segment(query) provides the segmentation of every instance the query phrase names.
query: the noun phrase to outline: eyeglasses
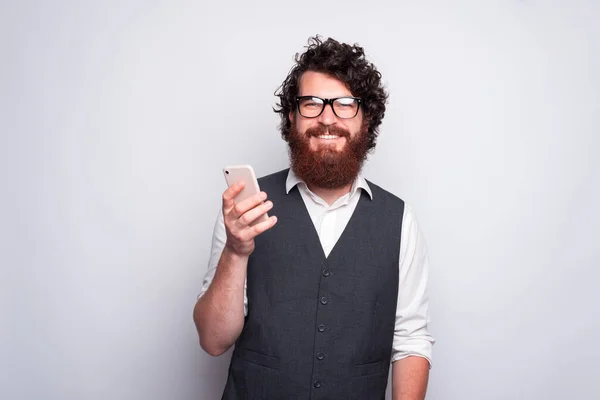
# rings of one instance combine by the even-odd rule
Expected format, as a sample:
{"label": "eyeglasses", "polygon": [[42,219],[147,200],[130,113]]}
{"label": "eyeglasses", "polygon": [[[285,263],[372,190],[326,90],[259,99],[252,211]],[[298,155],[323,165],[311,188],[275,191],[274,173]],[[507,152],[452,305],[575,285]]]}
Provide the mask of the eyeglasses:
{"label": "eyeglasses", "polygon": [[361,102],[361,98],[352,97],[348,96],[330,99],[325,99],[313,96],[301,96],[296,98],[298,110],[301,115],[306,118],[315,118],[320,116],[324,110],[326,105],[331,104],[333,112],[338,118],[345,119],[350,119],[355,117],[358,113]]}

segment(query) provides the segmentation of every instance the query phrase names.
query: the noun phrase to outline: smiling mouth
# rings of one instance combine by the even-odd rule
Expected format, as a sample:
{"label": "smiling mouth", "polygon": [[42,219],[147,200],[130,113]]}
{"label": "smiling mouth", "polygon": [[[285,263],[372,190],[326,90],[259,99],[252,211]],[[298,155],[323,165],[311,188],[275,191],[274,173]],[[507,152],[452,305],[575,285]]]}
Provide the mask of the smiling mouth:
{"label": "smiling mouth", "polygon": [[321,135],[316,137],[319,139],[327,140],[331,140],[339,138],[341,136],[333,135]]}

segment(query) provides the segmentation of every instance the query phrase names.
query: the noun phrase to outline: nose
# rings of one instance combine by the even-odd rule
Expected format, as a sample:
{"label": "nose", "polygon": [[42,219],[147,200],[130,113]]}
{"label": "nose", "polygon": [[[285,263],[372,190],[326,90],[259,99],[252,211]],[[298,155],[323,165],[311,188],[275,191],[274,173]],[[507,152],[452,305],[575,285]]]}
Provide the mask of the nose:
{"label": "nose", "polygon": [[318,118],[318,122],[326,126],[333,125],[336,121],[336,117],[333,111],[332,104],[327,104]]}

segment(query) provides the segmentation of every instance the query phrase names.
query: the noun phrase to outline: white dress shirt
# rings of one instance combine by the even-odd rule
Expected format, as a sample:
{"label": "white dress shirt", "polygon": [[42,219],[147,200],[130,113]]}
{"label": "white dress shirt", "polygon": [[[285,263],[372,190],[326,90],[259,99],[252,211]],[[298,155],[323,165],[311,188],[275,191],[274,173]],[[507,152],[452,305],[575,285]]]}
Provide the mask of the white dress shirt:
{"label": "white dress shirt", "polygon": [[[428,274],[428,261],[426,245],[411,209],[405,204],[402,224],[399,263],[399,286],[396,313],[396,319],[391,361],[393,362],[411,355],[427,358],[431,366],[432,348],[435,341],[428,331],[429,316],[427,288]],[[349,193],[339,198],[330,206],[317,195],[309,190],[306,184],[299,179],[290,168],[286,183],[287,194],[296,184],[318,234],[324,253],[328,255],[343,232],[358,203],[363,189],[372,200],[373,195],[364,177],[359,175],[353,184]],[[219,259],[225,245],[226,235],[222,212],[220,212],[214,228],[211,252],[208,268],[199,297],[205,293],[213,279]],[[247,316],[247,298],[245,287],[244,300],[244,312]]]}

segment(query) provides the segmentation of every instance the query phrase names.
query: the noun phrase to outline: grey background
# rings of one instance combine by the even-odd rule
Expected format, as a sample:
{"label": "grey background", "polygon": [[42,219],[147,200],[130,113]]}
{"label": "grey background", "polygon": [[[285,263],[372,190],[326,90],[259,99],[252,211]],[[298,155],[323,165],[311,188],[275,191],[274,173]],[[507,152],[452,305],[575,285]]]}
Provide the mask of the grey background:
{"label": "grey background", "polygon": [[432,332],[436,338],[428,399],[592,399],[599,398],[598,239],[600,96],[600,4],[596,1],[465,1],[311,2],[75,1],[2,1],[0,8],[0,112],[1,152],[0,399],[220,399],[229,357],[211,358],[200,351],[191,313],[207,264],[213,225],[225,185],[220,169],[226,164],[250,163],[260,176],[287,166],[286,145],[278,136],[273,93],[292,66],[292,58],[315,33],[361,44],[383,75],[391,96],[377,149],[364,171],[369,178],[404,198],[416,212],[430,248]]}

